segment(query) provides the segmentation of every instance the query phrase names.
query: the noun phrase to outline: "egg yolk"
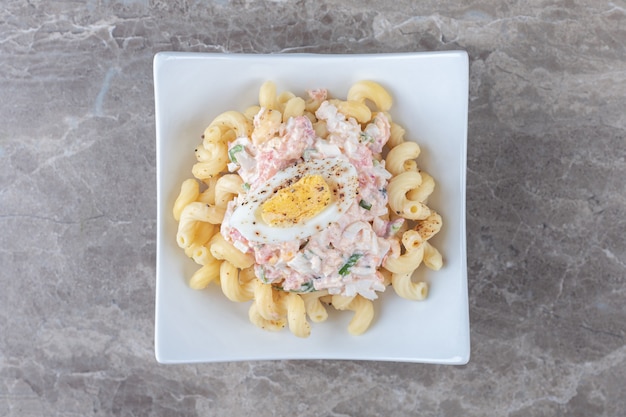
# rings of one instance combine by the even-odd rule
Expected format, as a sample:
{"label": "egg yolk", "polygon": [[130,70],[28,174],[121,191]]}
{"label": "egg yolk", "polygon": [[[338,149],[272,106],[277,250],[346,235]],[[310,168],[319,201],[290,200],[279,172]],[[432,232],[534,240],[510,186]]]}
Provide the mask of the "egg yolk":
{"label": "egg yolk", "polygon": [[261,205],[261,217],[268,225],[278,227],[290,227],[301,223],[315,216],[325,209],[331,203],[331,191],[329,186],[321,175],[311,175],[303,177],[293,184],[280,190],[273,196]]}

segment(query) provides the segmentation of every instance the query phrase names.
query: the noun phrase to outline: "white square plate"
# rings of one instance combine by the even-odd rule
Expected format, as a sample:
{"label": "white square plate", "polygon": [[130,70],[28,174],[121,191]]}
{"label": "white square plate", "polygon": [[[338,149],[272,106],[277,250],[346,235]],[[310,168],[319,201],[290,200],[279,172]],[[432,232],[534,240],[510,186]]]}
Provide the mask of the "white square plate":
{"label": "white square plate", "polygon": [[[468,55],[464,51],[363,55],[238,55],[159,52],[154,59],[157,162],[157,262],[155,347],[157,361],[164,363],[176,363],[284,359],[346,359],[458,364],[468,363],[470,353],[465,224],[465,189],[468,103]],[[227,110],[241,110],[258,102],[258,89],[265,80],[275,81],[278,91],[289,90],[301,96],[307,88],[327,88],[332,96],[344,98],[351,84],[362,79],[374,80],[386,87],[393,97],[392,119],[407,129],[406,139],[419,141],[422,151],[417,164],[433,176],[438,184],[428,203],[443,216],[444,227],[432,241],[444,256],[444,267],[439,271],[431,271],[423,266],[418,269],[420,278],[431,282],[428,299],[420,302],[404,300],[389,289],[375,301],[376,316],[369,330],[361,336],[352,336],[346,331],[351,312],[331,312],[327,322],[313,323],[311,337],[298,339],[286,329],[277,333],[262,331],[249,322],[247,312],[250,303],[233,303],[225,298],[218,287],[211,285],[203,291],[191,290],[186,283],[198,266],[175,244],[177,225],[170,212],[183,180],[191,177],[195,149],[205,128],[215,116]]]}

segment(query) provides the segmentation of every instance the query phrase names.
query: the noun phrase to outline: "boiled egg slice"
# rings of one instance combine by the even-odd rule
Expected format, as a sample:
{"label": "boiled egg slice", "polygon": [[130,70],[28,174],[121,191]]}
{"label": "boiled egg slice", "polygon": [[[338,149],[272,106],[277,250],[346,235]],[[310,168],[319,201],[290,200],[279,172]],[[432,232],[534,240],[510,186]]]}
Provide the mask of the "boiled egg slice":
{"label": "boiled egg slice", "polygon": [[249,241],[259,243],[278,243],[303,239],[323,230],[340,217],[355,201],[358,190],[358,180],[356,168],[344,158],[328,158],[305,161],[279,171],[263,185],[252,189],[240,199],[229,220],[230,226],[236,229]]}

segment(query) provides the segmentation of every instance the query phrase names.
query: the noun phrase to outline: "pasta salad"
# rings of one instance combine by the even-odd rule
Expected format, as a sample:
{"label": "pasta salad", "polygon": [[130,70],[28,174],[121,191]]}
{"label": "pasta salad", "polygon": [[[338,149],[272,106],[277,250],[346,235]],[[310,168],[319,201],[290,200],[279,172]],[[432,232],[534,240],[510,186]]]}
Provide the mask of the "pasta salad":
{"label": "pasta salad", "polygon": [[249,311],[250,321],[262,329],[277,330],[287,327],[298,337],[309,337],[311,330],[309,321],[320,322],[328,318],[328,306],[355,312],[347,330],[354,335],[365,332],[374,318],[373,300],[389,286],[402,298],[421,300],[427,297],[428,283],[412,281],[413,272],[422,264],[435,271],[443,266],[442,254],[428,242],[442,227],[442,218],[426,203],[435,186],[434,178],[418,168],[419,144],[404,139],[405,130],[391,119],[392,96],[380,85],[372,81],[360,81],[351,86],[345,100],[332,98],[326,89],[307,90],[303,98],[287,91],[277,94],[274,82],[265,82],[259,90],[259,103],[242,112],[228,111],[216,117],[207,127],[195,152],[197,162],[192,168],[193,177],[183,182],[172,212],[178,222],[177,243],[200,267],[190,280],[191,288],[204,290],[211,282],[219,284],[225,296],[236,302],[252,301]]}

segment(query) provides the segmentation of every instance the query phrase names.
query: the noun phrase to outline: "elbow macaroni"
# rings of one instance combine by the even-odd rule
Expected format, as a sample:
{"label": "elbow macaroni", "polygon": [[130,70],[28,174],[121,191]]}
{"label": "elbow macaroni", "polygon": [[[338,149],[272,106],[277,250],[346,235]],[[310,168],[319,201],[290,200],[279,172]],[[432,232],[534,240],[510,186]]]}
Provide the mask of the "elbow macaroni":
{"label": "elbow macaroni", "polygon": [[309,322],[319,323],[327,320],[329,306],[339,311],[352,310],[353,315],[347,330],[352,335],[362,334],[370,327],[375,315],[372,301],[359,295],[354,296],[332,295],[325,290],[305,293],[287,292],[258,278],[254,271],[255,259],[252,254],[243,252],[223,237],[219,229],[229,204],[235,198],[244,193],[246,185],[238,174],[228,172],[229,155],[228,143],[246,135],[254,143],[262,143],[274,137],[280,125],[294,117],[305,116],[310,119],[316,135],[322,139],[328,136],[326,121],[317,119],[315,113],[323,101],[327,100],[349,119],[361,124],[369,123],[376,115],[384,115],[390,122],[389,138],[381,155],[375,156],[392,175],[387,186],[389,219],[405,219],[395,230],[398,250],[392,251],[386,256],[378,273],[385,286],[391,286],[398,296],[412,300],[422,300],[427,298],[429,286],[428,282],[413,282],[414,271],[423,263],[428,269],[439,270],[443,265],[443,256],[429,241],[441,230],[442,218],[425,203],[434,190],[435,182],[431,176],[419,169],[416,159],[421,154],[418,143],[405,140],[406,129],[392,121],[388,113],[393,103],[391,95],[378,83],[371,81],[360,81],[350,87],[346,100],[326,98],[326,94],[311,94],[307,100],[288,91],[278,94],[272,81],[264,83],[259,90],[258,105],[252,105],[242,112],[227,111],[217,116],[204,131],[201,142],[195,151],[196,161],[191,170],[194,177],[183,182],[172,209],[173,218],[178,222],[176,242],[200,267],[190,278],[189,287],[198,290],[204,289],[212,282],[216,283],[228,299],[234,302],[251,302],[248,313],[250,322],[265,330],[276,331],[288,327],[296,337],[308,337],[312,331]]}
{"label": "elbow macaroni", "polygon": [[415,190],[421,190],[422,182],[422,176],[417,172],[407,171],[399,174],[390,179],[387,190],[389,195],[389,207],[397,214],[407,219],[414,220],[422,220],[429,216],[431,212],[428,206],[422,202],[424,200],[417,200],[409,199],[408,192],[418,192]]}

